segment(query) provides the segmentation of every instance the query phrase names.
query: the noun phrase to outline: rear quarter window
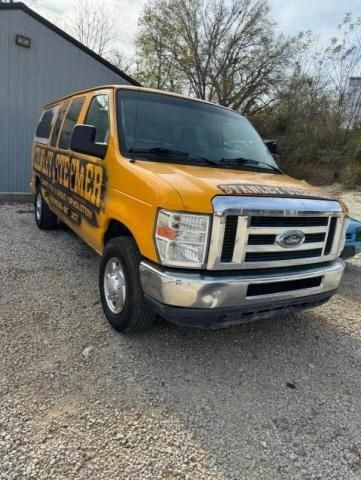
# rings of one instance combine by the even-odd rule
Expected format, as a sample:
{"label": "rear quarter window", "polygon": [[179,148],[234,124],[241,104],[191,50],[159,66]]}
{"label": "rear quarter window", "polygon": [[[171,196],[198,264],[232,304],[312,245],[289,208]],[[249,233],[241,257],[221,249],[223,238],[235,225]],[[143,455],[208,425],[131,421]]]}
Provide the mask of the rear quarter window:
{"label": "rear quarter window", "polygon": [[63,125],[59,140],[58,147],[62,149],[69,149],[70,147],[71,139],[74,127],[76,124],[83,105],[84,103],[85,97],[79,97],[72,100],[65,119]]}
{"label": "rear quarter window", "polygon": [[35,138],[35,142],[44,144],[48,144],[50,134],[58,111],[60,107],[58,105],[51,108],[44,110],[41,115],[36,131]]}
{"label": "rear quarter window", "polygon": [[59,133],[63,122],[64,117],[67,111],[69,105],[69,101],[67,101],[61,105],[52,131],[51,140],[50,142],[51,146],[57,146]]}

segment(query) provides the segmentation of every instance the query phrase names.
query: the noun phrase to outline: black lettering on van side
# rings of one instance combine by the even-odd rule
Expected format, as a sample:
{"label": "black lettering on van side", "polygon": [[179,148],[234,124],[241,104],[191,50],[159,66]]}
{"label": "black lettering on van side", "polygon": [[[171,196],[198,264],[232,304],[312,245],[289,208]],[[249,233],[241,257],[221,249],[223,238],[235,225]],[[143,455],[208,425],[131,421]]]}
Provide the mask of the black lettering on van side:
{"label": "black lettering on van side", "polygon": [[74,213],[69,215],[69,219],[78,219],[78,215],[94,225],[97,225],[97,213],[102,206],[105,192],[104,185],[105,180],[104,167],[89,161],[41,147],[36,146],[34,152],[34,169],[42,179],[48,181],[43,183],[53,187],[48,195],[53,195],[56,200],[52,202],[58,209],[60,200],[64,203],[65,209],[61,207],[61,211],[66,212],[66,208]]}

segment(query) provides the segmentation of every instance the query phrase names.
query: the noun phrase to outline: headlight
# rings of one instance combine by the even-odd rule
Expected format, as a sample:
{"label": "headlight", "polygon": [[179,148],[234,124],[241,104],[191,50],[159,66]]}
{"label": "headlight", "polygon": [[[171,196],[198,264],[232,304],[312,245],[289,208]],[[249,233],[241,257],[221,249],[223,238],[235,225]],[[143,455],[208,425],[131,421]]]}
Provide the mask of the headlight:
{"label": "headlight", "polygon": [[361,241],[361,227],[358,227],[356,230],[356,241]]}
{"label": "headlight", "polygon": [[208,238],[209,233],[210,217],[206,215],[202,215],[188,214],[161,210],[158,215],[155,236],[158,253],[162,264],[170,266],[175,266],[199,268],[202,267],[205,261]]}

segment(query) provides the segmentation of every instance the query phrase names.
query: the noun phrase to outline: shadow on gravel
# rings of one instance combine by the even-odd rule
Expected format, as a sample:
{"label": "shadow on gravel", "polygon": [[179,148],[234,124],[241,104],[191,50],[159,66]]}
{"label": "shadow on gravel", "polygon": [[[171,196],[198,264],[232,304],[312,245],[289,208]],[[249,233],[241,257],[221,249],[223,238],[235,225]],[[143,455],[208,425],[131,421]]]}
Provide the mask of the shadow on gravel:
{"label": "shadow on gravel", "polygon": [[[226,330],[210,331],[184,329],[162,322],[145,336],[127,338],[134,354],[131,368],[135,376],[134,380],[150,398],[159,398],[161,407],[176,414],[220,467],[227,464],[234,471],[264,463],[266,458],[277,464],[281,474],[284,466],[297,460],[298,469],[302,465],[307,469],[311,458],[318,463],[339,461],[339,444],[355,445],[361,429],[361,421],[358,413],[361,400],[361,393],[359,372],[361,365],[361,341],[345,329],[345,323],[340,322],[340,311],[335,308],[340,297],[335,297],[328,305],[292,317],[257,322]],[[341,295],[350,294],[354,274],[359,276],[359,268],[352,266],[346,274]],[[279,458],[275,459],[272,451],[278,451]],[[351,297],[357,303],[359,298]]]}

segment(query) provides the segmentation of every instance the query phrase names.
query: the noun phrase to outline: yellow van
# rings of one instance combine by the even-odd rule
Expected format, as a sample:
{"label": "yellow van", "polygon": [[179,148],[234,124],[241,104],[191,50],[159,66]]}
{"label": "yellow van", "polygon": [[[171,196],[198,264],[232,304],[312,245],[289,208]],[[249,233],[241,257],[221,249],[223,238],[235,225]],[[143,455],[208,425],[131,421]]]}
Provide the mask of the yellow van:
{"label": "yellow van", "polygon": [[246,118],[230,109],[203,101],[165,92],[136,87],[112,85],[79,92],[51,103],[44,108],[34,139],[32,185],[35,196],[35,220],[40,229],[52,229],[60,219],[102,256],[99,279],[101,301],[106,316],[116,330],[126,332],[142,330],[151,326],[157,314],[177,323],[192,326],[218,328],[296,311],[323,303],[337,291],[344,269],[344,263],[339,257],[343,247],[346,227],[345,207],[330,195],[282,173],[270,151]]}

